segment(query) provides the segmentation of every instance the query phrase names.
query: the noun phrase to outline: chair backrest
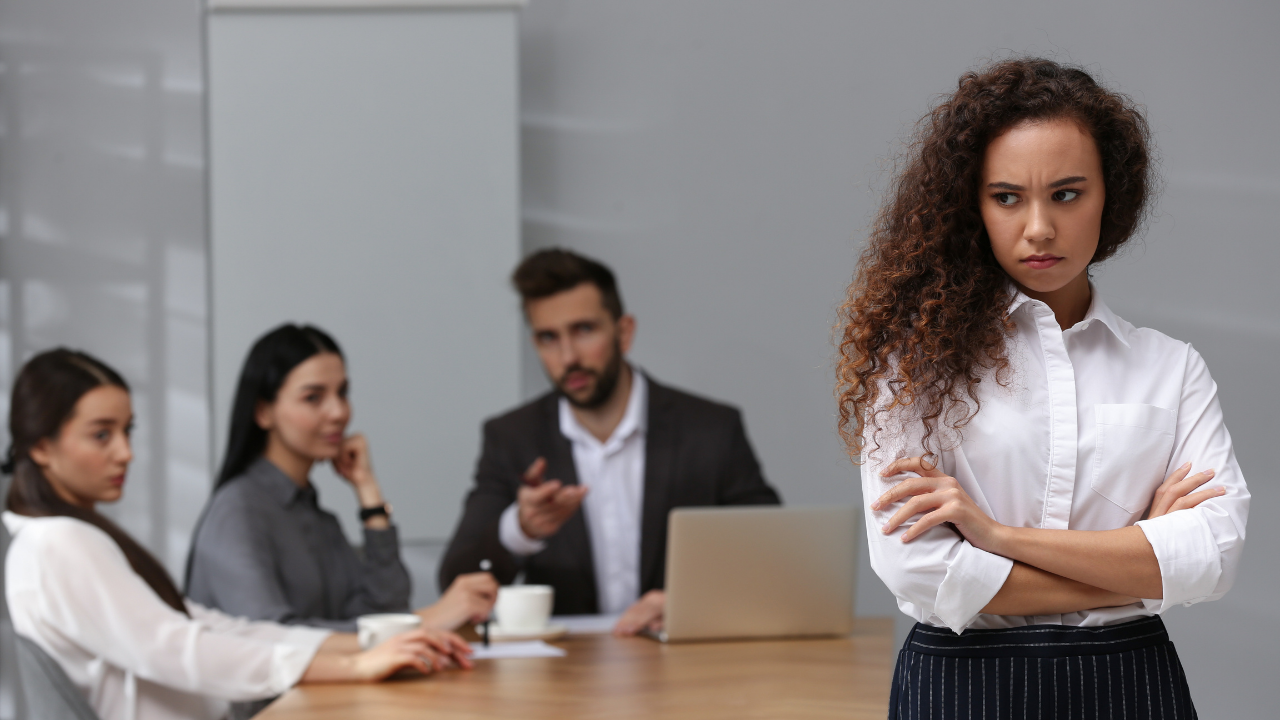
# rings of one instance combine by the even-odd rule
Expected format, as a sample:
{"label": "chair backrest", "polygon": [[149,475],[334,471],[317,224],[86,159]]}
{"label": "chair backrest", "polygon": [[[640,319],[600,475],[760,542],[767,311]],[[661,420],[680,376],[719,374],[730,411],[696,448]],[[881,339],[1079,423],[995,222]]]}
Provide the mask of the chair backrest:
{"label": "chair backrest", "polygon": [[[14,632],[8,610],[5,580],[5,561],[11,537],[7,529],[0,521],[0,711],[12,710],[15,720],[25,720],[28,716],[25,711],[18,674]],[[7,482],[0,480],[0,498],[7,494]]]}
{"label": "chair backrest", "polygon": [[16,715],[19,720],[26,718],[42,720],[100,720],[86,699],[57,662],[31,640],[13,633],[8,611],[4,576],[8,547],[11,539],[7,528],[0,521],[0,627],[12,635],[14,654],[10,655],[5,641],[3,662],[0,666],[6,680],[18,680],[13,685]]}
{"label": "chair backrest", "polygon": [[21,681],[23,698],[28,717],[43,720],[100,720],[80,690],[74,685],[58,663],[31,640],[21,636],[16,636],[18,670]]}

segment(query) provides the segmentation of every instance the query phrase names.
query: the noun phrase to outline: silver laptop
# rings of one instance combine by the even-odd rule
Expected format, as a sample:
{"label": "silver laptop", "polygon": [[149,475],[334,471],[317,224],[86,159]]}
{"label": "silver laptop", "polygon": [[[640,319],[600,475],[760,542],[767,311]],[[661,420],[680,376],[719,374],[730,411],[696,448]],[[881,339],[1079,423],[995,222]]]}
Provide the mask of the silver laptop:
{"label": "silver laptop", "polygon": [[846,635],[852,631],[857,542],[857,510],[852,506],[831,507],[784,507],[687,508],[673,510],[670,516],[665,583],[666,599],[664,630],[652,636],[666,643],[693,640]]}

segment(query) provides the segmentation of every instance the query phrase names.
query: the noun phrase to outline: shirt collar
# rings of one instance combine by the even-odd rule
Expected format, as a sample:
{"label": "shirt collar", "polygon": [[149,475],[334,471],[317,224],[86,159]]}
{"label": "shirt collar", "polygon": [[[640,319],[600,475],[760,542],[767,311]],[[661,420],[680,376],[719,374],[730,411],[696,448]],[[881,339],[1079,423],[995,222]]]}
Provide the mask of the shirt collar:
{"label": "shirt collar", "polygon": [[579,424],[567,399],[562,396],[558,402],[560,432],[573,443],[592,443],[603,446],[606,452],[613,451],[633,435],[647,433],[648,405],[648,393],[647,380],[643,372],[632,365],[632,384],[623,418],[608,439],[603,444]]}
{"label": "shirt collar", "polygon": [[263,456],[249,466],[242,481],[250,481],[263,490],[282,506],[286,507],[300,500],[313,504],[318,503],[318,495],[313,485],[309,483],[307,487],[300,487],[280,469]]}
{"label": "shirt collar", "polygon": [[[1091,303],[1085,317],[1078,323],[1064,332],[1078,332],[1088,327],[1095,321],[1101,322],[1126,347],[1130,346],[1128,338],[1130,326],[1116,315],[1103,300],[1096,286],[1090,283],[1091,293]],[[1011,315],[1024,305],[1035,302],[1043,306],[1045,304],[1034,300],[1014,287],[1010,287],[1014,297],[1007,313]]]}
{"label": "shirt collar", "polygon": [[3,523],[11,536],[15,535],[37,518],[26,516],[7,510],[3,512]]}

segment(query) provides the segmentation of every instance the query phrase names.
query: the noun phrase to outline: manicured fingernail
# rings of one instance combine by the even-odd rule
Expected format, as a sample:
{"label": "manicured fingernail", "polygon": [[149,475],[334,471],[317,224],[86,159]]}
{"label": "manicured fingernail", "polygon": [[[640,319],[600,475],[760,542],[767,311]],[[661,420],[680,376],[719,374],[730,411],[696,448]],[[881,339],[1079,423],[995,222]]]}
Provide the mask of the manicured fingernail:
{"label": "manicured fingernail", "polygon": [[1191,462],[1187,461],[1189,462],[1184,463],[1179,469],[1189,469],[1191,465]]}
{"label": "manicured fingernail", "polygon": [[877,500],[871,503],[871,509],[875,510],[879,510],[880,508],[880,502],[881,501]]}
{"label": "manicured fingernail", "polygon": [[888,526],[886,525],[887,526],[882,526],[881,530],[882,534],[888,534],[890,531]]}
{"label": "manicured fingernail", "polygon": [[1217,489],[1219,494],[1226,494],[1226,488],[1224,487],[1220,487]]}
{"label": "manicured fingernail", "polygon": [[1204,475],[1212,477],[1215,473],[1215,470],[1211,469],[1204,471]]}

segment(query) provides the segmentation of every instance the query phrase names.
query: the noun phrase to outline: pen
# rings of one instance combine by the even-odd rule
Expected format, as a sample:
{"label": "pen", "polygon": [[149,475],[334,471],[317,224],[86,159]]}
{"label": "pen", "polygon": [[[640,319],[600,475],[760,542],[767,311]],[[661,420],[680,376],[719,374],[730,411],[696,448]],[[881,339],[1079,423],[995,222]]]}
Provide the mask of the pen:
{"label": "pen", "polygon": [[[489,629],[490,623],[487,615],[486,618],[482,624],[482,645],[485,647],[489,647],[490,643],[490,634]],[[479,564],[480,570],[486,572],[491,569],[491,562],[487,559],[482,559]]]}

